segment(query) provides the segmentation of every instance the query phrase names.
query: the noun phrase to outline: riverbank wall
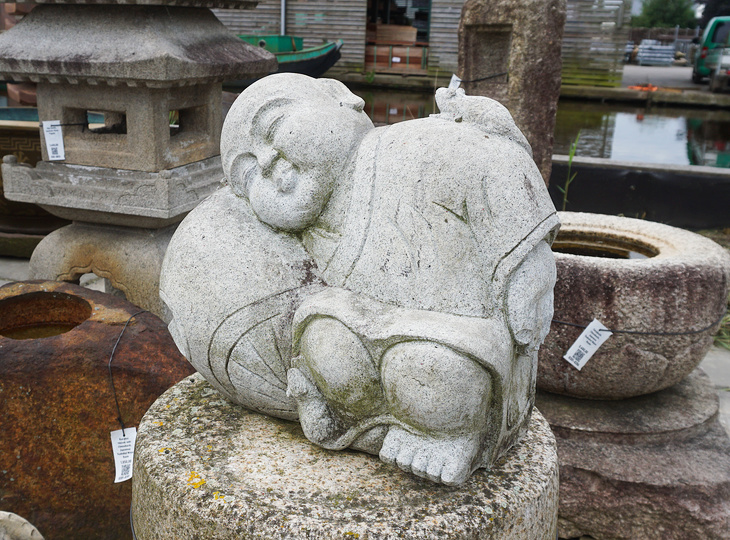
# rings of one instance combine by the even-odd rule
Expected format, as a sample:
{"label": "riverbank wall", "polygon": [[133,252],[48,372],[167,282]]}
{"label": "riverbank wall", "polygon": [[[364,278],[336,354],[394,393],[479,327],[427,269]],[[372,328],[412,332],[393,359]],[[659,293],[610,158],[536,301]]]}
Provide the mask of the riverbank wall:
{"label": "riverbank wall", "polygon": [[[730,175],[728,170],[713,167],[668,165],[627,162],[596,158],[574,157],[572,161],[566,155],[553,155],[549,192],[556,208],[572,211],[617,215],[654,221],[689,229],[709,229],[730,227]],[[567,179],[574,174],[574,178],[564,195]]]}

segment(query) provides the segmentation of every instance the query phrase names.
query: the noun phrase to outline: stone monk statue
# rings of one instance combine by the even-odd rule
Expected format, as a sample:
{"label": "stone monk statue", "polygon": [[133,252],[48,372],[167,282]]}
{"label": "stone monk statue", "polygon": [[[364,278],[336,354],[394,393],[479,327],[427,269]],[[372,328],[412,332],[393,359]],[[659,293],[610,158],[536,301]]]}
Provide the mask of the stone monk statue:
{"label": "stone monk statue", "polygon": [[328,449],[360,449],[424,478],[450,485],[462,484],[476,468],[489,467],[522,436],[532,412],[538,349],[549,329],[556,272],[550,245],[560,224],[528,144],[503,106],[488,98],[467,96],[460,90],[439,89],[435,96],[441,114],[376,129],[363,111],[364,102],[338,81],[277,73],[252,84],[235,102],[224,123],[221,149],[226,185],[185,217],[170,243],[161,272],[161,296],[172,316],[170,330],[178,346],[199,372],[229,400],[264,414],[300,422],[307,439]]}

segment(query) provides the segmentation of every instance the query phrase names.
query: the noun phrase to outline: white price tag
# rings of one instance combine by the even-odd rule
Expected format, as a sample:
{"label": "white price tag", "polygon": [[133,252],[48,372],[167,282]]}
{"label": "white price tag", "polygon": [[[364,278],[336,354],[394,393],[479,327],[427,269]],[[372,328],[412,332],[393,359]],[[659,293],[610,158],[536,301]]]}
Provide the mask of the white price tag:
{"label": "white price tag", "polygon": [[125,481],[132,478],[132,469],[134,452],[136,437],[136,428],[127,428],[118,430],[111,432],[111,438],[114,458],[116,475],[114,482],[117,483]]}
{"label": "white price tag", "polygon": [[65,160],[65,153],[63,140],[62,127],[59,120],[52,121],[42,121],[42,127],[49,160]]}
{"label": "white price tag", "polygon": [[394,115],[398,113],[398,109],[396,108],[390,108],[389,110],[389,114]]}
{"label": "white price tag", "polygon": [[462,81],[461,79],[454,74],[453,73],[449,84],[448,89],[454,90],[459,88]]}
{"label": "white price tag", "polygon": [[401,58],[399,57],[393,56],[392,58],[392,62],[395,63],[399,63],[401,62]]}
{"label": "white price tag", "polygon": [[592,356],[599,348],[612,334],[602,323],[594,319],[585,329],[563,357],[567,361],[580,371]]}

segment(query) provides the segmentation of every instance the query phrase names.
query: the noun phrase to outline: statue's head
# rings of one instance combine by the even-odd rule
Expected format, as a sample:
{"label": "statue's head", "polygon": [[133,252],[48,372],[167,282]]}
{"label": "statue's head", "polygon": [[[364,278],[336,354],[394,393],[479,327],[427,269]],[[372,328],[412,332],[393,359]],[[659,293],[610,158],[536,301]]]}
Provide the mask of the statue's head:
{"label": "statue's head", "polygon": [[363,110],[364,101],[353,94],[340,82],[328,79],[313,79],[303,75],[286,73],[269,76],[254,83],[241,94],[232,107],[224,123],[221,141],[221,151],[224,173],[234,192],[248,199],[254,212],[261,221],[277,229],[288,231],[299,231],[312,224],[320,214],[329,199],[338,176],[342,174],[365,134],[374,126]]}

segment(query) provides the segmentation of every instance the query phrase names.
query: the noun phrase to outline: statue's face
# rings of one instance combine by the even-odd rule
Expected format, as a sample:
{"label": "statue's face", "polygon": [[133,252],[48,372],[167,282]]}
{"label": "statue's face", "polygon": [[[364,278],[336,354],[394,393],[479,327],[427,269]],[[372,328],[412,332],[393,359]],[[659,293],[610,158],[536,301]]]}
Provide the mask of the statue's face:
{"label": "statue's face", "polygon": [[526,345],[528,351],[536,350],[548,334],[553,313],[553,291],[556,280],[556,266],[553,254],[547,242],[541,241],[527,256],[512,274],[507,292],[507,303],[508,319],[515,340],[521,345]]}
{"label": "statue's face", "polygon": [[372,126],[366,116],[361,113],[328,100],[311,103],[297,103],[269,104],[255,112],[247,122],[247,129],[242,130],[241,153],[231,171],[231,182],[237,192],[247,197],[259,219],[277,229],[288,231],[299,231],[312,224],[322,212],[332,192],[337,176],[341,174],[353,151],[355,144],[366,130]]}

